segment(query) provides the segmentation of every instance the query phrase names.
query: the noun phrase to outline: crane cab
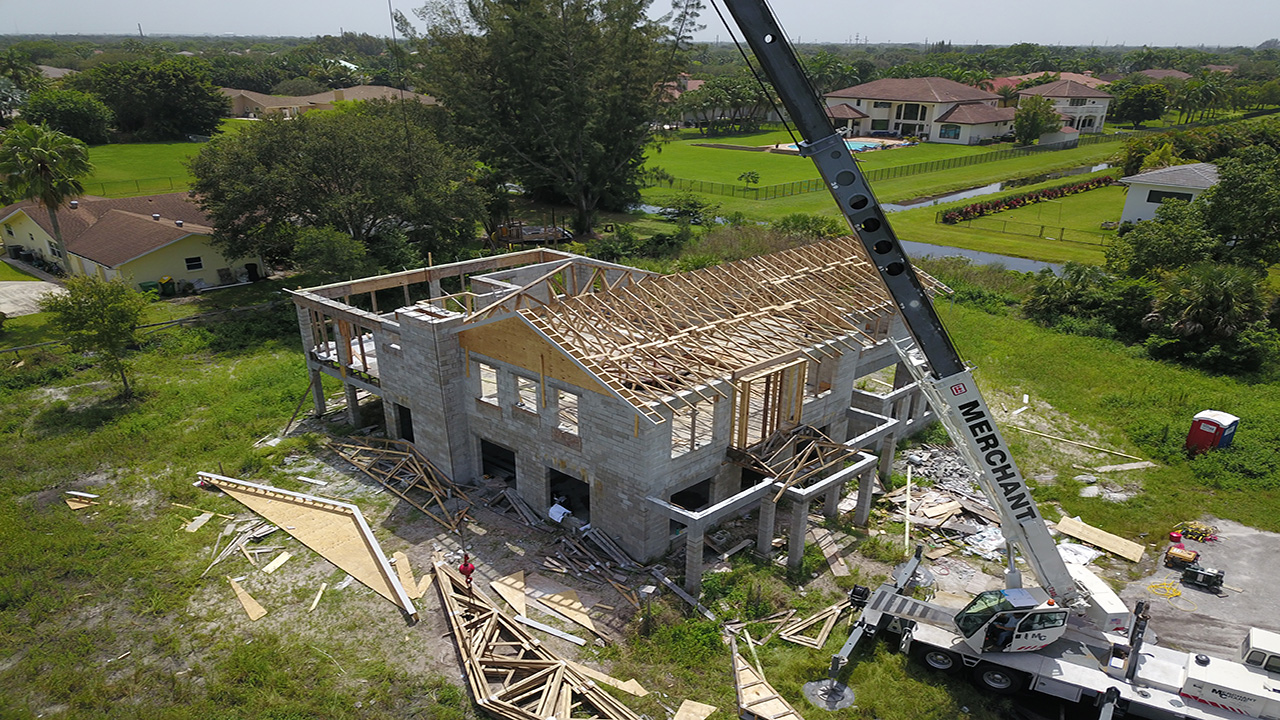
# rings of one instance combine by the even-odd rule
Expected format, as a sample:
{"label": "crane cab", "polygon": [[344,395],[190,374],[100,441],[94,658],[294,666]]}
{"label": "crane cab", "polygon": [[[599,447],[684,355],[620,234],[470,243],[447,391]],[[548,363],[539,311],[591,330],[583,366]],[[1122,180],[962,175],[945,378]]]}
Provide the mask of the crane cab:
{"label": "crane cab", "polygon": [[1060,606],[1042,589],[1033,587],[988,591],[979,594],[955,616],[957,628],[969,646],[976,652],[1023,652],[1041,649],[1054,642],[1066,632],[1067,611]]}

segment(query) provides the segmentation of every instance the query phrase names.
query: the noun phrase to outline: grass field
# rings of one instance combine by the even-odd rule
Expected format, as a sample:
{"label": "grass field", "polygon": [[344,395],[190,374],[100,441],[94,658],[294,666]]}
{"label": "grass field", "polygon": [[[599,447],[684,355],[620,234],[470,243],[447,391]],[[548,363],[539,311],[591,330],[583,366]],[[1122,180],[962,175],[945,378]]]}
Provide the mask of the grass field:
{"label": "grass field", "polygon": [[16,267],[4,262],[0,262],[0,281],[38,281],[38,278]]}
{"label": "grass field", "polygon": [[[172,142],[168,143],[142,143],[101,145],[90,148],[90,160],[94,166],[94,171],[84,182],[85,194],[115,197],[164,193],[186,189],[191,179],[185,162],[202,148],[200,143]],[[224,132],[236,132],[251,121],[227,118],[219,128]]]}

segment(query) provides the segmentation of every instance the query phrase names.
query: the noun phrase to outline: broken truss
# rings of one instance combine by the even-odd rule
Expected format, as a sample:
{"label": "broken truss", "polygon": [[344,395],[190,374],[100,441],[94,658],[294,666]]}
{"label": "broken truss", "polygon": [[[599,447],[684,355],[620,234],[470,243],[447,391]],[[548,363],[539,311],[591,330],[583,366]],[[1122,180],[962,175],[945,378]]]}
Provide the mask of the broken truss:
{"label": "broken truss", "polygon": [[492,601],[474,587],[469,588],[462,576],[443,562],[436,562],[435,570],[444,610],[452,630],[471,690],[478,704],[489,714],[509,720],[567,720],[574,718],[601,720],[641,720],[638,716],[577,669],[575,665],[555,655],[519,624],[499,611]]}
{"label": "broken truss", "polygon": [[767,477],[773,477],[781,486],[773,499],[779,501],[787,489],[815,477],[824,477],[827,470],[844,467],[847,461],[856,457],[858,453],[856,449],[835,441],[814,427],[802,425],[776,434],[751,450],[731,449],[728,456],[732,462],[756,471]]}
{"label": "broken truss", "polygon": [[367,475],[450,531],[456,531],[465,519],[471,503],[463,491],[409,443],[402,440],[367,438],[332,440],[329,444],[332,449]]}
{"label": "broken truss", "polygon": [[744,720],[804,720],[802,716],[770,685],[760,670],[753,667],[738,653],[736,642],[731,635],[731,649],[734,667],[734,681],[740,717]]}

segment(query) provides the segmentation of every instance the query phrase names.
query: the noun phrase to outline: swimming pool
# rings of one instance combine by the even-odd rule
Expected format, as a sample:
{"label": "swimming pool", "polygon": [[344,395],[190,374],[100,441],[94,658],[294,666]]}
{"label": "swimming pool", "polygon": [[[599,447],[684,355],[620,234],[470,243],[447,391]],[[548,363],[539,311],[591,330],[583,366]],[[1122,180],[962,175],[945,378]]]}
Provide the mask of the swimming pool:
{"label": "swimming pool", "polygon": [[[879,148],[883,143],[876,141],[868,141],[844,140],[850,151],[858,151]],[[794,150],[799,150],[795,144],[788,144],[784,147]]]}

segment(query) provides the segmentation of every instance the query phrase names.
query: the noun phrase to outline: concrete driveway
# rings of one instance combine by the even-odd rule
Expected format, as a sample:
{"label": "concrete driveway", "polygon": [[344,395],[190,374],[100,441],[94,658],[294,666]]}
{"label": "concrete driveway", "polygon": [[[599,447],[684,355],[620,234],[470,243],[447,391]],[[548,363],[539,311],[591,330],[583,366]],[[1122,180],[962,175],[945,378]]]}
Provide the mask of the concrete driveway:
{"label": "concrete driveway", "polygon": [[11,317],[39,312],[38,303],[39,298],[51,291],[58,292],[66,292],[62,288],[52,282],[38,281],[2,281],[0,285],[0,311]]}

